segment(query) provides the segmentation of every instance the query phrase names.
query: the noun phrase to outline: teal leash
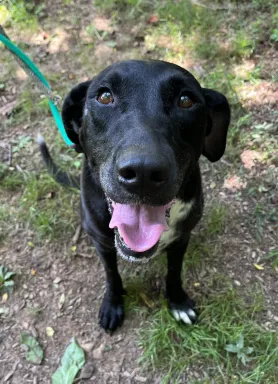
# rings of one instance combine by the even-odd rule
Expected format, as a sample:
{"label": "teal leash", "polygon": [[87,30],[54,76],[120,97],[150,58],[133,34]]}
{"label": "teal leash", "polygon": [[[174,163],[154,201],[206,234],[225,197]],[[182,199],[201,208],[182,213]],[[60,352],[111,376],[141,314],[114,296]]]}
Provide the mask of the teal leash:
{"label": "teal leash", "polygon": [[57,106],[61,101],[61,97],[54,95],[48,82],[38,68],[30,59],[27,55],[14,44],[11,41],[1,25],[0,26],[0,40],[6,47],[15,57],[19,64],[26,73],[34,80],[35,80],[36,84],[40,89],[43,94],[48,98],[49,102],[50,109],[58,129],[60,132],[66,144],[70,146],[74,146],[74,144],[67,136],[61,116]]}

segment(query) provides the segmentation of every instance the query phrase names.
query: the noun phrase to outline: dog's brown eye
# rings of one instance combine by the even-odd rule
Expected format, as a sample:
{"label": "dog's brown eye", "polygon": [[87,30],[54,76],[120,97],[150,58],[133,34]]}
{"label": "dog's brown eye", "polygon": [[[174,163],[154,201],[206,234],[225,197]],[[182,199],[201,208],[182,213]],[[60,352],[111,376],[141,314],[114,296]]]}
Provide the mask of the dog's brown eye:
{"label": "dog's brown eye", "polygon": [[184,108],[191,108],[194,104],[194,102],[186,95],[182,95],[179,100],[179,104],[178,102],[179,107]]}
{"label": "dog's brown eye", "polygon": [[111,92],[107,91],[105,91],[101,93],[97,98],[98,102],[100,102],[102,104],[107,104],[105,105],[112,103],[114,100]]}

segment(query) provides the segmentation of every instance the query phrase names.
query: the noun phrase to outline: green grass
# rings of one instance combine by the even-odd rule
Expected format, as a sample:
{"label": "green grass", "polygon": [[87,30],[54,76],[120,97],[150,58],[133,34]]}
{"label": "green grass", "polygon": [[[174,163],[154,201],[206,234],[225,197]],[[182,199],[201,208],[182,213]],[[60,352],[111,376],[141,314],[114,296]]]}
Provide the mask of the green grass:
{"label": "green grass", "polygon": [[278,249],[274,250],[272,250],[264,257],[267,259],[272,261],[272,266],[273,268],[277,268],[278,266]]}
{"label": "green grass", "polygon": [[35,1],[11,0],[4,0],[2,7],[4,7],[0,11],[0,16],[1,14],[5,15],[5,22],[4,26],[12,25],[14,27],[30,31],[36,31],[38,27],[38,22],[37,17],[41,12],[44,7],[41,5],[36,5]]}
{"label": "green grass", "polygon": [[[164,300],[160,289],[155,293],[153,289],[153,283],[158,270],[161,275],[166,274],[166,259],[165,255],[160,259],[156,259],[145,274],[138,276],[129,276],[127,283],[128,296],[126,298],[126,307],[128,312],[137,313],[137,318],[141,319],[141,323],[138,333],[138,343],[142,350],[139,362],[144,369],[158,370],[164,373],[161,383],[211,383],[212,378],[217,383],[246,384],[263,383],[269,384],[274,383],[278,374],[278,339],[277,334],[266,330],[259,325],[265,311],[262,291],[259,286],[254,287],[245,293],[234,287],[228,276],[213,272],[201,282],[202,295],[197,293],[199,289],[199,282],[195,292],[200,312],[200,322],[191,328],[177,323],[169,313],[166,301]],[[183,279],[185,283],[188,272],[197,276],[204,260],[209,271],[211,261],[218,256],[218,241],[224,230],[230,213],[224,205],[210,204],[202,221],[202,226],[197,234],[192,237],[184,262],[183,271]],[[245,347],[238,349],[236,353],[228,352],[229,345],[236,345],[242,339]],[[202,377],[199,381],[190,376],[191,371],[197,371]],[[274,252],[272,257],[276,257]]]}
{"label": "green grass", "polygon": [[48,238],[53,240],[69,234],[73,232],[78,219],[76,210],[79,199],[79,193],[74,190],[64,188],[56,183],[49,175],[45,173],[38,175],[26,172],[20,173],[13,171],[9,171],[2,180],[1,184],[6,193],[12,190],[18,192],[18,197],[10,206],[6,204],[1,207],[0,216],[0,225],[5,233],[7,234],[12,227],[17,223],[34,231],[37,240]]}
{"label": "green grass", "polygon": [[[260,0],[239,3],[232,0],[229,4],[221,1],[201,2],[204,6],[192,2],[188,0],[173,2],[168,0],[151,2],[147,1],[130,0],[120,1],[103,0],[95,2],[97,9],[114,15],[117,21],[124,19],[127,23],[133,21],[136,14],[145,15],[145,21],[150,14],[158,15],[158,22],[145,28],[145,41],[147,50],[151,52],[153,57],[182,63],[189,58],[202,63],[203,73],[194,73],[203,86],[213,88],[225,94],[229,101],[232,111],[232,119],[229,132],[228,141],[227,158],[233,163],[240,163],[239,156],[244,147],[250,140],[249,124],[252,119],[252,113],[243,109],[239,95],[239,88],[248,81],[252,84],[260,81],[260,63],[254,70],[248,71],[245,78],[234,72],[235,64],[241,64],[243,60],[248,60],[259,47],[262,40],[266,44],[271,44],[276,41],[277,21],[277,4],[272,0],[264,2]],[[170,39],[161,45],[160,40],[162,35]],[[272,142],[271,137],[267,142],[266,146]]]}
{"label": "green grass", "polygon": [[[178,324],[169,313],[166,303],[163,304],[161,309],[153,311],[149,320],[139,331],[140,340],[139,344],[144,350],[139,360],[145,368],[162,369],[165,373],[163,383],[175,383],[185,373],[202,368],[201,372],[206,372],[205,378],[213,378],[218,383],[274,383],[278,373],[278,342],[277,335],[260,327],[257,322],[257,318],[263,310],[261,294],[249,294],[247,299],[227,282],[227,277],[222,277],[226,282],[221,289],[204,297],[200,305],[200,322],[191,328]],[[235,355],[224,350],[227,345],[236,343],[241,336],[244,340],[246,347],[253,348],[253,353],[249,356],[251,360],[244,365]]]}
{"label": "green grass", "polygon": [[8,232],[7,220],[9,220],[9,207],[7,204],[3,203],[0,201],[1,202],[0,207],[0,244],[2,244],[5,240],[7,236]]}
{"label": "green grass", "polygon": [[[125,299],[126,311],[132,316],[134,311],[142,323],[139,330],[138,339],[143,351],[140,360],[143,367],[164,372],[162,383],[217,384],[272,384],[277,382],[278,372],[278,350],[277,335],[261,327],[265,312],[262,293],[259,287],[244,292],[234,287],[228,276],[213,272],[211,267],[217,260],[222,242],[221,237],[231,214],[227,207],[213,203],[208,206],[199,228],[192,236],[183,265],[183,281],[200,307],[201,316],[199,324],[190,328],[176,323],[169,313],[162,294],[163,284],[162,276],[166,274],[166,255],[158,258],[138,275],[131,267],[124,267],[125,284],[128,294]],[[226,157],[236,173],[241,172],[239,155],[245,147],[265,152],[266,159],[277,165],[277,142],[275,134],[276,112],[269,111],[267,122],[258,122],[252,107],[242,108],[241,86],[259,84],[262,80],[277,81],[277,75],[270,73],[267,78],[263,76],[265,47],[274,47],[277,40],[277,3],[272,0],[230,1],[231,8],[227,9],[227,1],[199,1],[206,6],[194,5],[191,1],[105,0],[95,0],[96,10],[102,12],[121,28],[141,24],[149,57],[173,61],[183,66],[194,64],[190,70],[204,87],[213,88],[227,95],[232,111],[232,119],[229,131]],[[36,241],[47,239],[53,240],[60,236],[70,235],[77,221],[76,209],[79,199],[78,194],[59,186],[45,173],[22,173],[0,165],[1,198],[0,211],[0,242],[6,240],[10,232],[17,226],[33,231]],[[18,102],[11,117],[3,123],[9,128],[15,125],[35,124],[43,119],[43,128],[52,153],[62,166],[75,171],[80,169],[81,157],[65,147],[63,140],[59,137],[51,116],[46,99],[40,99],[28,82],[18,98]],[[254,228],[259,242],[269,225],[278,230],[277,212],[270,203],[270,199],[276,196],[277,177],[270,180],[266,174],[262,180],[247,181],[250,194],[245,198],[253,199],[253,212],[250,211],[250,233]],[[38,29],[38,17],[43,10],[32,2],[16,1],[7,2],[8,16],[4,26],[11,26],[17,30],[24,28],[24,34]],[[92,63],[93,43],[82,47],[74,61],[82,66],[84,75],[94,76],[106,63]],[[50,67],[44,70],[53,88],[63,97],[78,79],[69,80],[67,74],[53,73]],[[29,155],[34,145],[27,131],[13,140],[14,158]],[[13,58],[3,51],[6,65],[4,83],[8,82],[18,67]],[[111,36],[95,30],[93,26],[87,25],[87,32],[96,40],[114,40]],[[278,265],[277,249],[272,249],[265,257],[275,270]],[[252,59],[256,52],[256,66],[243,74],[236,70]],[[242,337],[245,346],[235,353],[226,351],[227,345],[236,345]],[[245,366],[242,362],[241,352],[245,353],[252,348]],[[71,52],[63,55],[73,72]],[[157,23],[145,24],[151,14],[159,18]],[[168,37],[169,42],[158,46],[158,39],[162,36]],[[204,375],[199,380],[189,375],[194,370]],[[62,0],[65,5],[73,4],[72,0]],[[204,269],[207,273],[204,279],[199,276]],[[212,173],[216,175],[218,169],[216,164]],[[0,15],[7,11],[0,7]],[[59,8],[58,12],[62,16],[63,10]],[[195,68],[196,62],[202,70]]]}
{"label": "green grass", "polygon": [[128,19],[133,19],[137,17],[144,12],[152,10],[153,6],[152,2],[144,0],[95,0],[94,5],[99,9],[106,14],[109,14],[115,18],[120,17],[124,14]]}
{"label": "green grass", "polygon": [[49,107],[48,101],[46,98],[38,96],[38,92],[31,89],[31,83],[28,83],[20,94],[17,100],[17,103],[12,113],[12,117],[8,120],[7,124],[10,125],[25,123],[23,124],[29,123],[38,117],[43,118],[50,116],[51,113]]}
{"label": "green grass", "polygon": [[74,209],[74,205],[78,200],[78,194],[72,190],[68,191],[57,185],[57,183],[49,176],[45,174],[38,177],[30,177],[26,185],[20,200],[21,211],[19,217],[22,221],[26,221],[35,231],[39,238],[43,237],[58,238],[74,230],[74,226],[77,218]]}

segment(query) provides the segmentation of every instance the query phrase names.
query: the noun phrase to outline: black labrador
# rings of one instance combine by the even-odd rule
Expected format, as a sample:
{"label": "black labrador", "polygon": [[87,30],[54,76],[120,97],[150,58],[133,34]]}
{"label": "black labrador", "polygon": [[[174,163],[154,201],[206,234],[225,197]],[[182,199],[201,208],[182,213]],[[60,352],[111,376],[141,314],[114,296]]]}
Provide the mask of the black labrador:
{"label": "black labrador", "polygon": [[[78,152],[85,153],[80,185],[83,228],[89,235],[104,266],[106,274],[106,291],[99,313],[100,326],[107,330],[113,331],[122,324],[124,318],[123,301],[124,288],[117,266],[117,255],[130,262],[146,262],[166,248],[168,257],[168,271],[166,279],[166,294],[171,312],[176,319],[187,324],[194,323],[198,317],[193,302],[183,290],[181,276],[182,263],[189,241],[191,232],[202,216],[203,198],[199,161],[201,153],[212,162],[218,161],[225,151],[227,130],[230,120],[230,109],[227,99],[219,92],[201,87],[197,80],[186,70],[176,65],[161,61],[138,61],[132,60],[113,64],[92,79],[75,86],[66,97],[63,105],[62,116],[66,131]],[[45,143],[40,139],[40,146],[43,157],[49,171],[63,184],[77,185],[78,181],[60,171],[52,161]]]}

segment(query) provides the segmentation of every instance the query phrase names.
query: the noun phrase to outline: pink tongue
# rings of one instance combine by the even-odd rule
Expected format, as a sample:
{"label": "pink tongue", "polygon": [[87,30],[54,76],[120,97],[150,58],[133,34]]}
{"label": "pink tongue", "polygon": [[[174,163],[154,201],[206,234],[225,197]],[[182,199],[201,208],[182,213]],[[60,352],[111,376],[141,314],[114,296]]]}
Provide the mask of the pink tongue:
{"label": "pink tongue", "polygon": [[139,252],[143,252],[153,247],[158,241],[163,231],[169,230],[168,229],[165,216],[166,210],[171,207],[171,203],[163,206],[154,207],[145,205],[129,205],[114,203],[113,201],[113,212],[109,227],[112,228],[117,227],[126,244],[134,251]]}

